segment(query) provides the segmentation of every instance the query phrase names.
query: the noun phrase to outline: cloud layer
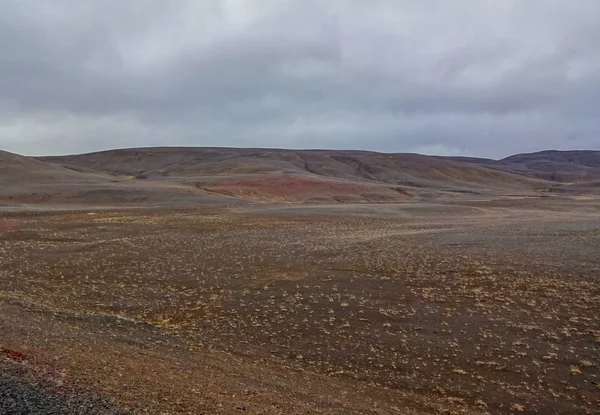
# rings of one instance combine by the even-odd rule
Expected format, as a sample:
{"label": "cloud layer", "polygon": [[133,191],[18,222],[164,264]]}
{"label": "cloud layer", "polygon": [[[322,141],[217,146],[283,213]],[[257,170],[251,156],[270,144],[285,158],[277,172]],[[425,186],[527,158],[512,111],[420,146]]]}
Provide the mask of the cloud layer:
{"label": "cloud layer", "polygon": [[179,0],[175,3],[156,0],[53,0],[8,0],[3,3],[0,26],[0,148],[25,154],[62,154],[121,147],[168,145],[370,149],[380,151],[501,157],[513,153],[549,148],[600,148],[600,47],[600,2],[593,0],[564,1],[430,0],[327,0]]}

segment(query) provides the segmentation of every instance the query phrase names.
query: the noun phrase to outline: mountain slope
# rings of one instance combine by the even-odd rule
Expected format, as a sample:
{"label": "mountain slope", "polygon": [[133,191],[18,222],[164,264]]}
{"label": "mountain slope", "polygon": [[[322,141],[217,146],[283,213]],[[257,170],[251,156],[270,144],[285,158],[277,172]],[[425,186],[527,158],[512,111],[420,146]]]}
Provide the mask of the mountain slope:
{"label": "mountain slope", "polygon": [[303,150],[214,148],[140,148],[108,151],[81,155],[41,158],[45,161],[145,179],[193,184],[204,189],[242,197],[265,200],[305,201],[314,199],[360,201],[391,201],[404,200],[409,197],[442,192],[484,194],[496,194],[529,193],[547,189],[549,185],[546,181],[516,173],[446,158],[409,154],[389,154],[361,151]]}
{"label": "mountain slope", "polygon": [[361,151],[162,147],[115,150],[78,155],[31,158],[0,151],[0,201],[27,203],[63,202],[91,204],[158,204],[237,203],[244,200],[285,202],[368,203],[440,200],[469,197],[519,196],[537,196],[555,193],[566,195],[600,194],[600,151],[545,152],[515,155],[502,160],[428,156],[413,154],[391,154]]}
{"label": "mountain slope", "polygon": [[53,164],[40,161],[33,158],[22,156],[4,151],[0,151],[0,185],[5,186],[13,186],[67,183],[88,183],[105,182],[109,180],[108,174],[98,172],[84,173]]}
{"label": "mountain slope", "polygon": [[555,183],[556,187],[567,188],[596,189],[594,182],[600,181],[600,151],[585,150],[565,151],[548,150],[532,153],[518,154],[499,160],[458,157],[451,158],[461,162],[519,174],[549,181]]}
{"label": "mountain slope", "polygon": [[223,195],[216,195],[207,191],[175,183],[148,183],[133,181],[126,177],[91,169],[84,166],[63,166],[3,151],[0,151],[0,205],[63,204],[78,204],[102,206],[148,204],[149,203],[160,204],[165,203],[176,204],[219,203],[225,202],[236,203],[235,199],[229,198]]}
{"label": "mountain slope", "polygon": [[562,182],[579,182],[600,180],[600,151],[555,151],[553,150],[534,153],[514,155],[499,161],[498,164],[521,172],[550,180]]}

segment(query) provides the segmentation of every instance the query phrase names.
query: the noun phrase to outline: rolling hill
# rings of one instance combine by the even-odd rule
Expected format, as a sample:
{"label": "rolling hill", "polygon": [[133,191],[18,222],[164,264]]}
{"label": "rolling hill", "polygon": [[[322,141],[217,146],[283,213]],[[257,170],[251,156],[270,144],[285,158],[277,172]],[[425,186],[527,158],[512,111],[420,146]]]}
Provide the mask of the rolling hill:
{"label": "rolling hill", "polygon": [[208,192],[175,183],[146,183],[130,180],[130,178],[98,170],[89,169],[84,166],[66,166],[50,163],[0,150],[0,206],[54,204],[82,204],[98,206],[135,205],[146,203],[163,203],[167,201],[173,203],[207,203],[215,200],[215,195]]}
{"label": "rolling hill", "polygon": [[108,205],[147,204],[174,205],[194,205],[202,203],[282,202],[291,203],[384,203],[506,196],[547,196],[551,194],[600,194],[600,151],[550,151],[516,155],[500,160],[459,157],[444,157],[397,153],[393,154],[362,151],[158,147],[114,150],[86,154],[32,158],[0,151],[0,200],[4,203],[74,203]]}
{"label": "rolling hill", "polygon": [[547,189],[550,185],[546,180],[457,160],[413,154],[388,154],[360,151],[305,150],[207,148],[143,148],[110,151],[71,156],[41,158],[45,161],[73,167],[92,169],[113,174],[134,176],[139,180],[167,181],[187,184],[210,191],[248,199],[296,202],[312,201],[349,202],[395,202],[415,198],[426,198],[464,194],[528,194]]}
{"label": "rolling hill", "polygon": [[487,159],[465,158],[453,158],[457,160],[471,164],[488,167],[546,180],[555,184],[549,191],[578,194],[595,193],[600,193],[600,151],[582,150],[566,151],[549,150],[538,152],[513,155],[498,161]]}
{"label": "rolling hill", "polygon": [[46,163],[32,158],[10,153],[4,151],[0,151],[0,186],[22,186],[29,185],[77,183],[92,183],[105,182],[109,180],[109,176],[105,173],[94,171],[86,173],[50,163]]}

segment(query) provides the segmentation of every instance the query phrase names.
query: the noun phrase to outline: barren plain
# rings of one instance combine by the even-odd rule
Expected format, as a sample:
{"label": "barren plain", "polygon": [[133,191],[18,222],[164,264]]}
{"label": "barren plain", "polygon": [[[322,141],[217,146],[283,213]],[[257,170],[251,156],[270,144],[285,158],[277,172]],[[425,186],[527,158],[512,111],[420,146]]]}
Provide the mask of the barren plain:
{"label": "barren plain", "polygon": [[[49,395],[68,396],[65,413],[240,413],[289,414],[308,413],[439,414],[534,413],[592,414],[600,411],[600,316],[600,224],[598,199],[529,198],[437,204],[323,205],[270,205],[187,209],[119,210],[5,213],[0,221],[0,308],[1,378],[35,385]],[[81,411],[77,398],[94,396],[86,411]]]}

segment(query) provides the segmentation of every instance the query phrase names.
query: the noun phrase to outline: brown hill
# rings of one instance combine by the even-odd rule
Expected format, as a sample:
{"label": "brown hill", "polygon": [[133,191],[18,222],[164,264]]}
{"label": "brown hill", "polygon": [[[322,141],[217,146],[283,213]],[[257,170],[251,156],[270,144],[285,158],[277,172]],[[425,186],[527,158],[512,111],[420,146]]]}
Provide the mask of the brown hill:
{"label": "brown hill", "polygon": [[97,172],[84,173],[53,164],[40,161],[33,158],[22,156],[0,150],[0,186],[14,186],[67,183],[90,183],[105,182],[109,180],[108,174]]}
{"label": "brown hill", "polygon": [[222,196],[217,197],[209,192],[176,183],[147,183],[130,180],[130,178],[86,168],[85,166],[66,166],[45,162],[32,158],[0,151],[0,206],[51,204],[81,204],[99,206],[153,204],[189,204],[215,202],[223,202],[226,197]]}
{"label": "brown hill", "polygon": [[557,151],[551,150],[534,153],[514,155],[499,161],[497,164],[507,169],[511,168],[516,171],[522,172],[530,175],[550,180],[561,182],[582,182],[600,180],[600,151]]}
{"label": "brown hill", "polygon": [[455,161],[502,170],[559,183],[577,183],[600,180],[600,151],[583,150],[571,151],[564,151],[549,150],[539,152],[514,155],[500,160],[460,157],[452,157]]}
{"label": "brown hill", "polygon": [[509,163],[519,163],[529,165],[533,167],[552,164],[557,165],[562,165],[569,164],[592,168],[600,168],[600,151],[586,150],[558,151],[556,150],[548,150],[537,152],[513,155],[499,161]]}
{"label": "brown hill", "polygon": [[134,176],[139,180],[165,181],[189,184],[209,191],[251,199],[289,201],[389,202],[406,200],[413,197],[435,197],[462,194],[531,194],[541,190],[547,190],[550,185],[547,181],[511,172],[450,159],[412,154],[388,154],[360,151],[306,150],[212,148],[142,148],[108,151],[81,155],[41,158],[45,161],[80,168],[93,169],[113,174]]}
{"label": "brown hill", "polygon": [[256,149],[220,148],[186,148],[165,147],[115,150],[79,155],[31,158],[0,151],[0,203],[76,203],[100,205],[154,204],[167,205],[194,205],[200,203],[238,203],[243,200],[289,202],[364,203],[397,202],[471,197],[594,194],[600,193],[600,152],[587,151],[561,152],[552,151],[517,155],[501,160],[454,157],[440,157],[411,154],[390,154],[362,151]]}

